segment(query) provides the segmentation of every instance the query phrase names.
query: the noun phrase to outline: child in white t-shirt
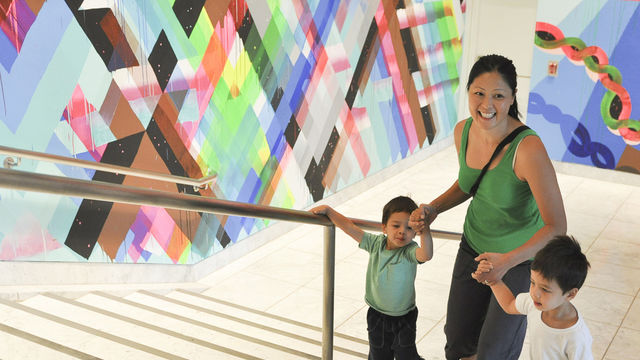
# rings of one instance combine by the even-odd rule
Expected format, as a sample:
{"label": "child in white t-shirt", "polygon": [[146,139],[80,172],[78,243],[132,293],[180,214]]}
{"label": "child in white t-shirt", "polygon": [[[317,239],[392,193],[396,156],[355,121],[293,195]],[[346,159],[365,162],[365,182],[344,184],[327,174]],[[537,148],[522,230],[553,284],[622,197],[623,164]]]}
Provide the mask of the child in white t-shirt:
{"label": "child in white t-shirt", "polygon": [[[573,360],[592,360],[592,338],[585,322],[571,302],[584,282],[589,266],[589,262],[581,251],[579,243],[572,237],[564,235],[554,238],[536,254],[531,265],[531,283],[529,293],[521,293],[514,297],[510,289],[501,281],[488,283],[500,305],[506,313],[527,315],[531,359],[542,360],[568,359]],[[478,270],[474,275],[492,270],[493,265],[479,255],[480,265]]]}

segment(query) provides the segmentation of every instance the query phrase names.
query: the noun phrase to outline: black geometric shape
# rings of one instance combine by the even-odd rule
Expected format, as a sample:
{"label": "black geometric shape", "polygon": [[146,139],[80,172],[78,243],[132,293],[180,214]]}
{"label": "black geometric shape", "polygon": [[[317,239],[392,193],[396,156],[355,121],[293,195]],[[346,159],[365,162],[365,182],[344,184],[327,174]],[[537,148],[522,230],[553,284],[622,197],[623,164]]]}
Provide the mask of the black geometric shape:
{"label": "black geometric shape", "polygon": [[400,29],[401,36],[407,59],[409,72],[412,73],[420,70],[420,67],[417,54],[416,55],[416,50],[414,42],[412,36],[410,28]]}
{"label": "black geometric shape", "polygon": [[[130,167],[138,151],[144,132],[140,132],[114,141],[108,144],[100,161],[102,163]],[[95,181],[100,181],[118,184],[122,184],[126,175],[108,172],[96,171],[92,179]]]}
{"label": "black geometric shape", "polygon": [[432,144],[434,137],[435,137],[436,129],[435,130],[430,104],[425,106],[421,108],[422,117],[425,128],[428,141],[429,144]]}
{"label": "black geometric shape", "polygon": [[274,70],[267,52],[263,45],[262,40],[249,11],[247,11],[244,16],[241,28],[239,31],[244,43],[244,47],[246,51],[254,70],[258,76],[261,85],[268,97],[273,95],[278,85],[278,76]]}
{"label": "black geometric shape", "polygon": [[106,8],[83,10],[78,10],[84,0],[65,0],[68,6],[82,29],[98,54],[108,68],[114,51],[113,45],[102,28],[101,21],[112,9]]}
{"label": "black geometric shape", "polygon": [[168,93],[174,104],[176,108],[179,111],[184,103],[185,98],[188,90],[179,90],[177,91],[173,91]]}
{"label": "black geometric shape", "polygon": [[284,94],[284,92],[282,88],[281,87],[277,87],[275,91],[271,100],[271,104],[274,111],[277,110],[277,109],[282,98]]}
{"label": "black geometric shape", "polygon": [[191,34],[198,19],[205,2],[205,0],[176,0],[172,8],[176,17],[180,23],[187,36],[189,38]]}
{"label": "black geometric shape", "polygon": [[164,30],[162,30],[156,42],[148,59],[149,63],[152,67],[163,93],[167,85],[173,71],[177,63],[177,58],[169,42]]}
{"label": "black geometric shape", "polygon": [[354,72],[352,78],[349,88],[345,97],[345,102],[351,110],[361,82],[361,77],[363,76],[365,67],[369,62],[370,56],[376,56],[371,52],[375,47],[375,43],[377,39],[378,30],[376,20],[373,18],[369,29],[357,64]]}
{"label": "black geometric shape", "polygon": [[[169,145],[166,139],[153,116],[147,127],[146,132],[158,154],[159,159],[161,159],[171,174],[179,176],[187,176],[185,171],[175,154]],[[178,192],[195,195],[199,195],[191,185],[176,184]]]}
{"label": "black geometric shape", "polygon": [[286,129],[284,133],[287,143],[291,146],[289,147],[293,148],[299,134],[301,130],[296,120],[294,115],[292,115]]}
{"label": "black geometric shape", "polygon": [[231,242],[231,238],[230,237],[225,230],[223,226],[220,226],[216,236],[219,240],[219,241],[223,248],[224,248]]}
{"label": "black geometric shape", "polygon": [[113,203],[103,201],[84,199],[81,204],[74,220],[65,240],[65,245],[87,260],[91,254],[112,207]]}
{"label": "black geometric shape", "polygon": [[245,11],[247,12],[244,14],[241,26],[237,29],[238,34],[241,39],[242,39],[243,43],[246,43],[250,30],[254,27],[254,22],[249,11]]}
{"label": "black geometric shape", "polygon": [[322,182],[334,153],[339,140],[339,134],[334,126],[331,134],[320,161],[317,164],[313,158],[305,176],[305,180],[315,203],[316,202],[322,199],[324,194],[324,186]]}

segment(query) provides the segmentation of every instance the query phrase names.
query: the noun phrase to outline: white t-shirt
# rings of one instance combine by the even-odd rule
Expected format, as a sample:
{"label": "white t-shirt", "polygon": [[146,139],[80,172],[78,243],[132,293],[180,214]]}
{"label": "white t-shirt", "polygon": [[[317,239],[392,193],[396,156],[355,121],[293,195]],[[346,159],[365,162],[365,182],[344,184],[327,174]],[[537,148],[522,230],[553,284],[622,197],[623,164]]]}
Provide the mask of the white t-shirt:
{"label": "white t-shirt", "polygon": [[588,328],[582,318],[578,313],[578,321],[570,327],[565,329],[558,329],[550,327],[542,321],[542,312],[536,308],[529,293],[522,293],[516,296],[516,309],[522,314],[527,316],[530,347],[530,355],[531,359],[542,360],[592,360],[593,358],[591,347],[592,345],[592,338]]}

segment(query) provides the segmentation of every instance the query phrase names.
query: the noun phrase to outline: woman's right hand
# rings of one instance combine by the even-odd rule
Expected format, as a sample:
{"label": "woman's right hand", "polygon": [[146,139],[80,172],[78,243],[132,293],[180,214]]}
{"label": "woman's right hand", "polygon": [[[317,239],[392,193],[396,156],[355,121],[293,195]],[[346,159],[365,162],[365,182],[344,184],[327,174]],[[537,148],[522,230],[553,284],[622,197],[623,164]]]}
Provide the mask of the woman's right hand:
{"label": "woman's right hand", "polygon": [[418,208],[411,213],[409,221],[409,225],[417,234],[421,234],[424,229],[434,221],[437,216],[436,208],[428,204],[421,204]]}

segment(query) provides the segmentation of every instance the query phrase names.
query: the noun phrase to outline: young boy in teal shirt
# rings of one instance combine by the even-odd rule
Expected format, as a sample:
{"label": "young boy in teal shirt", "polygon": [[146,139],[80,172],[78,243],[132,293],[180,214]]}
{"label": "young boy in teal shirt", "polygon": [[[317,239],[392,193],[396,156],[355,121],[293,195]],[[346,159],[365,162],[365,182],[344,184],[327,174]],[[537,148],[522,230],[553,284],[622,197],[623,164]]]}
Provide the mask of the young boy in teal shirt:
{"label": "young boy in teal shirt", "polygon": [[329,206],[323,205],[311,209],[312,213],[325,215],[338,227],[359,243],[359,247],[370,253],[367,271],[365,300],[369,307],[367,318],[369,337],[369,359],[416,359],[420,359],[415,343],[418,310],[415,304],[415,281],[417,265],[431,259],[433,254],[433,242],[428,226],[420,235],[420,245],[413,241],[416,233],[408,224],[410,213],[419,207],[409,197],[399,196],[388,202],[383,208],[382,225],[382,234],[374,234],[365,232],[344,216]]}

